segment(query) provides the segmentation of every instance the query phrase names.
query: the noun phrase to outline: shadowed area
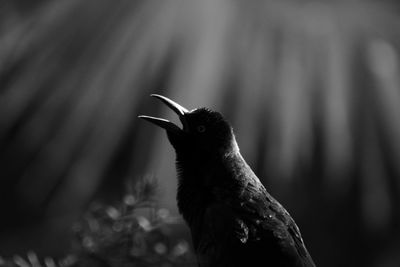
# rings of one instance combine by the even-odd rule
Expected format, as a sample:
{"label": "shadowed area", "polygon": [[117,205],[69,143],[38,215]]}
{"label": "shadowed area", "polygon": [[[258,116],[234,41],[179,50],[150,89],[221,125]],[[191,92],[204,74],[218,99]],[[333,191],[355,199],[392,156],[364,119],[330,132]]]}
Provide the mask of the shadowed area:
{"label": "shadowed area", "polygon": [[156,176],[160,184],[160,205],[176,211],[175,194],[176,186],[174,154],[163,132],[137,119],[138,114],[149,114],[177,121],[175,114],[149,97],[153,92],[165,95],[189,109],[204,106],[220,111],[232,123],[242,153],[267,188],[290,212],[299,226],[317,266],[398,266],[400,259],[398,254],[400,218],[400,140],[399,21],[398,6],[391,2],[361,1],[203,1],[105,0],[7,1],[0,3],[0,209],[2,213],[0,225],[0,253],[7,255],[32,249],[41,253],[58,255],[67,247],[71,225],[93,199],[113,200],[122,194],[126,179],[134,179],[149,174]]}

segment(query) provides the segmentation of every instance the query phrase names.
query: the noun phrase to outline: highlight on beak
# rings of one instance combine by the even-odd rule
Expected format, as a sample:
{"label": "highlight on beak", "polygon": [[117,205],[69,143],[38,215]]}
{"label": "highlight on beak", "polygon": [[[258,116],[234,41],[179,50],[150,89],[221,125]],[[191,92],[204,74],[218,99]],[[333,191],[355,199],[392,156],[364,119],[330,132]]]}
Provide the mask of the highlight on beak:
{"label": "highlight on beak", "polygon": [[148,121],[158,126],[167,130],[167,131],[176,133],[180,133],[184,132],[187,128],[187,123],[184,115],[189,112],[188,110],[172,100],[166,97],[156,94],[151,94],[151,96],[156,98],[160,100],[170,108],[176,113],[178,114],[179,118],[182,123],[183,127],[183,129],[179,128],[178,126],[171,122],[165,119],[148,116],[143,115],[137,116],[140,118]]}
{"label": "highlight on beak", "polygon": [[166,97],[156,94],[151,94],[150,96],[154,97],[161,100],[164,103],[176,113],[180,116],[180,117],[184,115],[184,114],[189,112],[188,110],[172,100]]}
{"label": "highlight on beak", "polygon": [[168,131],[177,133],[182,131],[178,126],[171,122],[165,119],[148,116],[142,115],[141,115],[137,117],[146,120]]}

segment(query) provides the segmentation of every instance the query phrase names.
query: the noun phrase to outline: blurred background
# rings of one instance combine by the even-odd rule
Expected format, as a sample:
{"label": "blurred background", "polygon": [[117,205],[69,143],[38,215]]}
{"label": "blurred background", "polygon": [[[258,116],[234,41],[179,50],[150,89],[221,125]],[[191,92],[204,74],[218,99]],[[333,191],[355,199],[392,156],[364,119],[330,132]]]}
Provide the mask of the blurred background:
{"label": "blurred background", "polygon": [[[32,250],[39,255],[61,256],[69,249],[72,226],[94,200],[111,203],[125,194],[127,182],[150,176],[158,180],[157,205],[177,214],[175,198],[176,185],[174,152],[163,131],[136,118],[141,114],[158,116],[177,121],[176,116],[163,105],[148,96],[152,93],[162,94],[189,108],[205,106],[222,112],[233,125],[242,153],[267,188],[290,212],[299,226],[308,248],[318,266],[400,266],[400,73],[399,60],[400,38],[400,6],[395,1],[253,0],[193,0],[189,1],[121,0],[62,0],[48,1],[2,0],[0,7],[0,255],[6,257]],[[183,224],[177,232],[188,232]]]}

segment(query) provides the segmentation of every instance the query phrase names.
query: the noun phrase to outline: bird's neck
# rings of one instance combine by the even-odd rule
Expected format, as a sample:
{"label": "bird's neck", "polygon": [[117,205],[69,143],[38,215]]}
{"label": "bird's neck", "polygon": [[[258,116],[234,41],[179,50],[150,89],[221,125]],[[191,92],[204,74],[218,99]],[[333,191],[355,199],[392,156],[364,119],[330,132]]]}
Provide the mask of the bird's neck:
{"label": "bird's neck", "polygon": [[189,225],[200,218],[196,218],[201,215],[209,203],[213,201],[213,197],[211,187],[211,182],[215,176],[218,176],[217,172],[220,172],[217,161],[217,157],[199,161],[196,157],[186,157],[185,159],[181,159],[178,157],[176,162],[178,175],[178,180],[177,203],[180,212]]}
{"label": "bird's neck", "polygon": [[235,149],[221,155],[211,157],[200,161],[197,157],[192,158],[188,156],[184,159],[177,157],[178,183],[177,201],[180,212],[188,223],[189,225],[199,220],[199,217],[211,203],[218,201],[224,201],[225,198],[229,199],[229,194],[234,194],[243,189],[246,185],[248,179],[247,175],[253,173],[240,154],[239,149]]}

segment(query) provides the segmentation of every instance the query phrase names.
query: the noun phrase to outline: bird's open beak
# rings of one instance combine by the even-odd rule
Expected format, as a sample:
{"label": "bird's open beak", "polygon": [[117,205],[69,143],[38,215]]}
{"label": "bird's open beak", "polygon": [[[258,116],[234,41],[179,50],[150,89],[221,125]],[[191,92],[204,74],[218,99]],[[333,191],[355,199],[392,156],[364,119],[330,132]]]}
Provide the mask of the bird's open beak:
{"label": "bird's open beak", "polygon": [[189,112],[188,110],[172,100],[166,97],[160,95],[154,94],[150,95],[160,100],[164,103],[176,113],[178,114],[179,118],[182,123],[183,127],[183,129],[179,128],[178,126],[171,122],[165,119],[154,117],[142,115],[138,116],[139,118],[144,119],[162,128],[163,128],[169,132],[178,133],[176,134],[181,133],[187,129],[185,117],[184,115]]}

